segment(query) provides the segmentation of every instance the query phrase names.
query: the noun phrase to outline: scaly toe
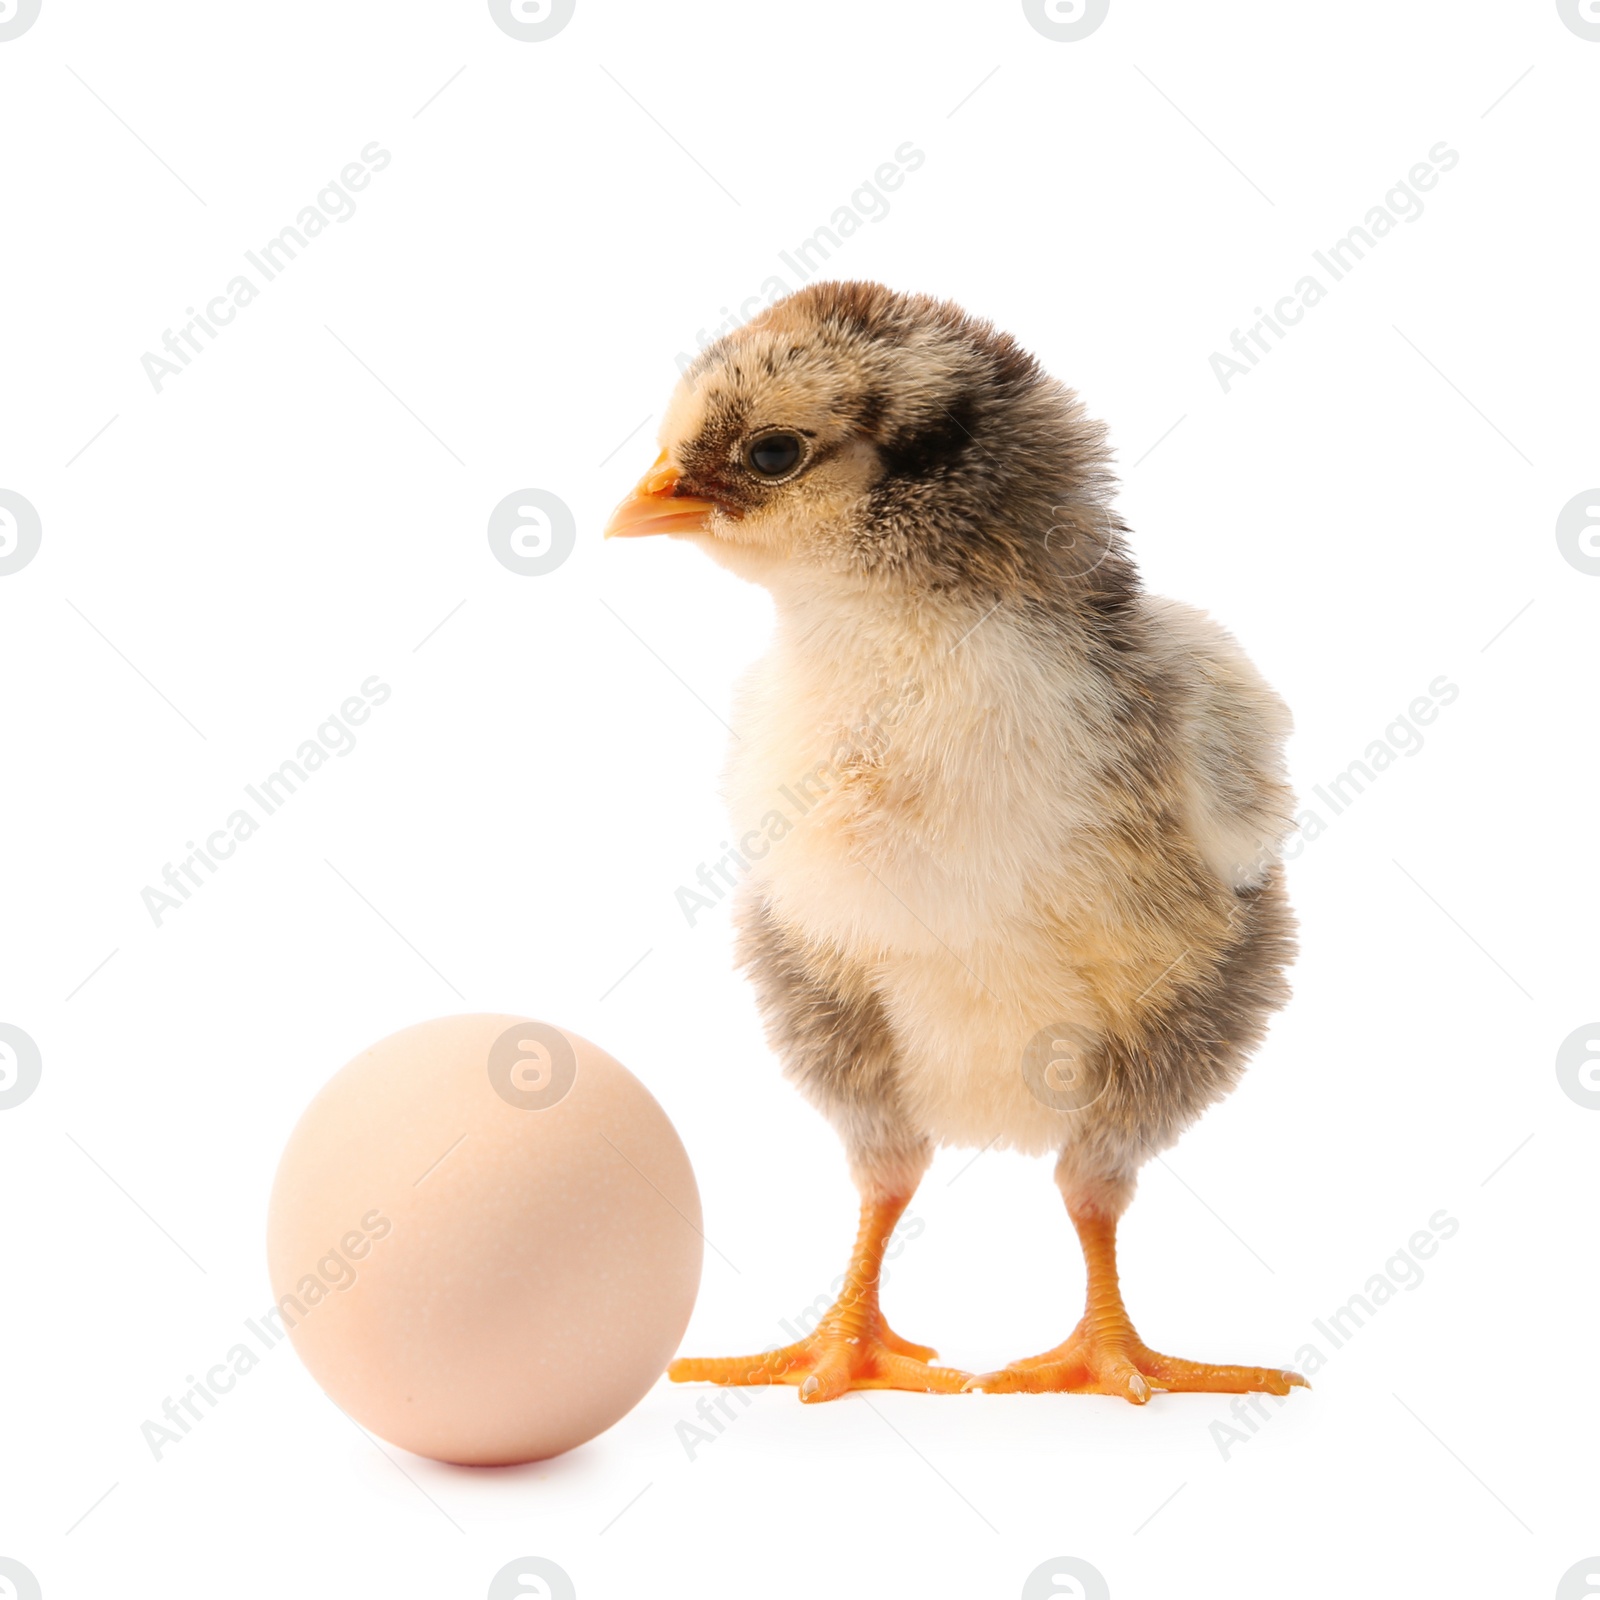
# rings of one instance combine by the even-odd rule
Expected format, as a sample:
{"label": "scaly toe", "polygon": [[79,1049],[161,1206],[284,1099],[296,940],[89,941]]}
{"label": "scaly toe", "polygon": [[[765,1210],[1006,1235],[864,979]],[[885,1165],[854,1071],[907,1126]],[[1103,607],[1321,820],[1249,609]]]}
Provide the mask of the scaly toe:
{"label": "scaly toe", "polygon": [[1174,1392],[1244,1393],[1263,1392],[1285,1397],[1293,1387],[1310,1387],[1304,1377],[1293,1371],[1245,1366],[1194,1362],[1145,1350],[1140,1359],[1141,1369],[1161,1388]]}
{"label": "scaly toe", "polygon": [[903,1338],[886,1326],[883,1331],[883,1341],[887,1348],[894,1353],[920,1362],[929,1363],[936,1361],[938,1353],[936,1349],[918,1344]]}
{"label": "scaly toe", "polygon": [[1152,1390],[1137,1362],[1136,1353],[1125,1346],[1104,1347],[1090,1343],[1084,1353],[1094,1381],[1082,1391],[1123,1398],[1134,1404],[1141,1405],[1148,1403]]}
{"label": "scaly toe", "polygon": [[955,1368],[937,1366],[920,1359],[891,1353],[880,1360],[880,1383],[875,1386],[930,1393],[955,1394],[965,1392],[970,1374]]}
{"label": "scaly toe", "polygon": [[1143,1374],[1132,1368],[1125,1368],[1119,1364],[1099,1378],[1097,1393],[1124,1398],[1136,1405],[1148,1404],[1153,1391]]}
{"label": "scaly toe", "polygon": [[804,1403],[819,1403],[838,1398],[851,1387],[853,1375],[852,1351],[848,1346],[832,1345],[821,1348],[809,1373],[799,1385],[799,1398]]}
{"label": "scaly toe", "polygon": [[1084,1392],[1090,1380],[1080,1359],[1064,1360],[1040,1356],[1013,1363],[1004,1368],[974,1376],[964,1385],[968,1391],[995,1394],[1061,1392]]}
{"label": "scaly toe", "polygon": [[667,1370],[668,1380],[679,1383],[704,1382],[729,1386],[756,1386],[782,1382],[804,1359],[795,1345],[749,1357],[719,1358],[679,1358],[670,1363]]}

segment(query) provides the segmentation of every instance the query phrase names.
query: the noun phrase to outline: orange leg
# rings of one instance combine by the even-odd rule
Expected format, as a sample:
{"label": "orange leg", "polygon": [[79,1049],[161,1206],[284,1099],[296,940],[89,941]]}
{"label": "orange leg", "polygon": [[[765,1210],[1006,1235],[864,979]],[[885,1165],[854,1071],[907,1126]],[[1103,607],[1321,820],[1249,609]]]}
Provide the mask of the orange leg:
{"label": "orange leg", "polygon": [[968,1388],[991,1393],[1067,1391],[1121,1396],[1136,1404],[1146,1404],[1153,1389],[1231,1393],[1262,1391],[1285,1396],[1293,1386],[1307,1386],[1303,1377],[1289,1370],[1191,1362],[1152,1351],[1139,1339],[1121,1299],[1115,1255],[1116,1218],[1088,1209],[1073,1215],[1089,1274],[1085,1314],[1066,1341],[1052,1350],[969,1380]]}
{"label": "orange leg", "polygon": [[859,1230],[841,1294],[813,1332],[794,1344],[749,1357],[674,1360],[667,1370],[672,1382],[704,1381],[723,1385],[748,1386],[782,1383],[798,1386],[802,1402],[828,1401],[852,1389],[893,1389],[946,1393],[961,1392],[969,1375],[954,1369],[931,1365],[937,1351],[902,1339],[889,1328],[879,1306],[879,1283],[886,1244],[909,1200],[909,1196],[892,1200],[863,1200]]}

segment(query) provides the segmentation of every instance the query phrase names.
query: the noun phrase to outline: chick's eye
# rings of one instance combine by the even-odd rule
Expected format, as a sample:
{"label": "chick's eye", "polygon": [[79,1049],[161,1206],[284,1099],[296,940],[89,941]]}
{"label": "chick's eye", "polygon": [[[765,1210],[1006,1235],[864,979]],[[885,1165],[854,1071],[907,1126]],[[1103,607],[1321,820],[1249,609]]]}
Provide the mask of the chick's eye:
{"label": "chick's eye", "polygon": [[801,440],[793,433],[775,433],[763,436],[750,445],[747,452],[747,461],[752,470],[759,475],[770,478],[780,477],[793,470],[800,460],[803,449]]}

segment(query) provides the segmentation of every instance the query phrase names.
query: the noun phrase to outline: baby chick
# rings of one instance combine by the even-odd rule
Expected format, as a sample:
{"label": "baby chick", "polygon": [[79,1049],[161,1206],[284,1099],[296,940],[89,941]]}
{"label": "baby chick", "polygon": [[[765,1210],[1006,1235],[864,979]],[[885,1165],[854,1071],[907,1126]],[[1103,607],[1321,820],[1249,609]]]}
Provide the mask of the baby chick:
{"label": "baby chick", "polygon": [[[737,911],[739,950],[785,1073],[835,1124],[861,1197],[860,1227],[841,1297],[808,1338],[762,1356],[674,1362],[670,1377],[728,1384],[792,1383],[813,1402],[856,1388],[1095,1392],[1143,1403],[1158,1389],[1288,1393],[1296,1373],[1180,1360],[1151,1350],[1137,1335],[1119,1294],[1114,1235],[1141,1166],[1233,1087],[1285,988],[1294,935],[1276,852],[1293,815],[1281,757],[1289,715],[1229,636],[1199,611],[1143,594],[1115,512],[1104,429],[1012,339],[953,305],[864,282],[805,287],[706,350],[678,383],[660,432],[661,458],[614,515],[607,534],[679,536],[773,594],[778,619],[772,649],[742,683],[726,781],[738,848],[749,864]],[[1055,1175],[1088,1265],[1087,1310],[1062,1345],[979,1378],[933,1363],[936,1352],[893,1333],[878,1304],[884,1246],[940,1144],[1057,1154]]]}

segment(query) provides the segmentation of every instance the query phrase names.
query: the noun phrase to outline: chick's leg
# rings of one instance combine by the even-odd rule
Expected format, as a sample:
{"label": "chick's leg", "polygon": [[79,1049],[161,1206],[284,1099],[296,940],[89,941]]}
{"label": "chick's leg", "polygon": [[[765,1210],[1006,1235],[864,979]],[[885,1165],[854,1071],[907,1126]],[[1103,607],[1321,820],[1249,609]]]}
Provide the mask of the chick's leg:
{"label": "chick's leg", "polygon": [[961,1392],[968,1375],[955,1369],[930,1365],[937,1351],[903,1339],[890,1329],[879,1306],[879,1285],[886,1245],[909,1200],[910,1194],[891,1197],[863,1196],[859,1230],[841,1293],[811,1334],[792,1344],[751,1357],[675,1360],[668,1368],[669,1379],[679,1382],[705,1381],[724,1385],[747,1386],[781,1383],[798,1386],[802,1402],[831,1400],[852,1389],[894,1389],[949,1393]]}
{"label": "chick's leg", "polygon": [[1069,1200],[1069,1212],[1080,1239],[1088,1275],[1085,1313],[1068,1339],[1054,1349],[969,1380],[969,1387],[991,1393],[1060,1391],[1117,1395],[1137,1404],[1147,1403],[1153,1390],[1241,1393],[1260,1391],[1286,1396],[1292,1386],[1305,1386],[1305,1380],[1294,1372],[1266,1368],[1193,1362],[1155,1352],[1141,1341],[1122,1302],[1115,1253],[1116,1214],[1089,1203],[1075,1206]]}

